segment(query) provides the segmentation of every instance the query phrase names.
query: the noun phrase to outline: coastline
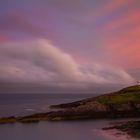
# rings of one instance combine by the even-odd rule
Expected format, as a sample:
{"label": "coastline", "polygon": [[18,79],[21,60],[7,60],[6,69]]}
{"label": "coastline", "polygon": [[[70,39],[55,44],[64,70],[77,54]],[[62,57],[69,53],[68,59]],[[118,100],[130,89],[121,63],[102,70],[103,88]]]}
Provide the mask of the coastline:
{"label": "coastline", "polygon": [[100,136],[101,135],[106,138],[108,139],[115,140],[119,140],[117,139],[122,140],[138,140],[132,137],[127,134],[117,130],[110,130],[106,131],[102,130],[97,130],[97,134],[98,132]]}
{"label": "coastline", "polygon": [[[122,90],[111,93],[106,94],[95,97],[85,99],[78,101],[63,104],[53,105],[50,106],[51,109],[57,109],[54,111],[46,112],[42,113],[38,113],[30,115],[25,116],[21,116],[15,117],[15,116],[0,118],[0,124],[14,123],[18,122],[19,123],[37,123],[41,121],[68,121],[77,120],[98,119],[114,119],[114,120],[118,118],[140,118],[140,86],[136,85],[138,86],[133,86],[122,89]],[[103,130],[119,130],[127,133],[127,134],[135,137],[136,136],[132,133],[135,132],[135,127],[131,127],[127,121],[125,125],[122,121],[122,124],[119,125],[121,126],[115,125],[111,127],[103,128]],[[137,126],[137,121],[131,121],[131,124],[134,126],[140,127],[140,121],[139,121]],[[140,138],[139,131],[137,131],[138,138]],[[123,128],[126,128],[125,132]]]}
{"label": "coastline", "polygon": [[120,118],[139,118],[140,116],[140,85],[135,85],[137,86],[133,86],[122,89],[122,90],[111,93],[101,95],[94,97],[89,98],[78,101],[63,104],[53,105],[50,106],[50,109],[56,109],[56,110],[48,112],[38,113],[25,116],[20,116],[14,117],[16,116],[11,116],[3,118],[0,118],[0,123],[6,123],[23,122],[28,123],[32,122],[45,121],[58,121],[69,120],[88,119],[106,119],[113,118],[111,119]]}
{"label": "coastline", "polygon": [[111,125],[102,129],[103,130],[109,132],[118,132],[119,135],[122,134],[127,136],[128,137],[132,139],[132,138],[138,140],[136,139],[140,139],[140,120],[131,120],[127,121],[126,122],[124,121],[118,122]]}

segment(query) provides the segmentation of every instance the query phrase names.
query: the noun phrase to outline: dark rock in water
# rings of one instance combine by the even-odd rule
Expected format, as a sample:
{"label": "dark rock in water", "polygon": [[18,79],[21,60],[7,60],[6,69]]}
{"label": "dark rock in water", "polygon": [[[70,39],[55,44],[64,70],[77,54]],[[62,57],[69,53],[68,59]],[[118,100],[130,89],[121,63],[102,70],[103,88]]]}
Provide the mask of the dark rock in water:
{"label": "dark rock in water", "polygon": [[140,139],[140,121],[128,121],[130,122],[125,122],[119,123],[113,126],[105,128],[102,129],[104,130],[109,130],[116,129],[125,133],[135,138],[136,138]]}

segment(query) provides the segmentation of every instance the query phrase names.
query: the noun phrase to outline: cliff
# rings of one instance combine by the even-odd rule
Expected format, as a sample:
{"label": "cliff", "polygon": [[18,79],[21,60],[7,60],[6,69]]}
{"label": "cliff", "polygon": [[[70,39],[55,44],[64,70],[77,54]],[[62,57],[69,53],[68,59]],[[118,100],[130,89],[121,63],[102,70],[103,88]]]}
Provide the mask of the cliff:
{"label": "cliff", "polygon": [[[100,96],[87,99],[71,103],[56,105],[52,105],[51,108],[63,109],[65,110],[60,113],[60,111],[56,116],[61,118],[62,119],[72,119],[79,118],[77,119],[90,118],[105,118],[132,117],[139,117],[140,115],[140,86],[138,85],[136,86],[134,86],[128,87],[116,92],[103,95]],[[55,119],[55,114],[51,114],[51,118]]]}

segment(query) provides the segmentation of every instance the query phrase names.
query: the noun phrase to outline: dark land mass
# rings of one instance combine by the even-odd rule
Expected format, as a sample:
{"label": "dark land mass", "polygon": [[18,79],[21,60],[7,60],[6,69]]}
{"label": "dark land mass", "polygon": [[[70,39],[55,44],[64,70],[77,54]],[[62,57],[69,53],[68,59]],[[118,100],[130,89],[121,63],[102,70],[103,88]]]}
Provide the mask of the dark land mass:
{"label": "dark land mass", "polygon": [[124,134],[127,134],[131,136],[131,137],[138,138],[139,140],[140,136],[140,121],[129,121],[127,122],[121,122],[117,124],[114,125],[114,126],[103,128],[103,130],[109,130],[116,129],[122,132],[124,132]]}
{"label": "dark land mass", "polygon": [[29,116],[15,117],[14,116],[10,117],[0,118],[0,123],[4,123],[23,122],[31,122],[46,121],[50,120],[51,121],[70,120],[81,119],[90,119],[109,118],[125,118],[136,117],[140,117],[140,85],[138,85],[134,86],[128,87],[116,92],[102,95],[95,97],[82,100],[70,103],[55,105],[51,105],[50,107],[54,109],[54,108],[58,110],[56,111],[50,111],[52,112],[34,114]]}
{"label": "dark land mass", "polygon": [[[107,119],[114,118],[140,118],[140,85],[135,85],[137,86],[133,86],[125,88],[119,91],[107,94],[102,95],[95,97],[82,100],[70,103],[61,104],[57,105],[52,105],[49,107],[53,109],[57,109],[56,111],[52,111],[50,112],[33,114],[28,116],[23,116],[15,117],[15,116],[0,118],[0,124],[11,123],[19,122],[22,123],[33,123],[41,121],[58,121],[67,120],[88,119],[94,119],[109,118]],[[120,130],[134,137],[140,138],[140,121],[132,121],[130,122],[124,123],[122,122],[121,124],[106,128],[103,130],[116,129]]]}

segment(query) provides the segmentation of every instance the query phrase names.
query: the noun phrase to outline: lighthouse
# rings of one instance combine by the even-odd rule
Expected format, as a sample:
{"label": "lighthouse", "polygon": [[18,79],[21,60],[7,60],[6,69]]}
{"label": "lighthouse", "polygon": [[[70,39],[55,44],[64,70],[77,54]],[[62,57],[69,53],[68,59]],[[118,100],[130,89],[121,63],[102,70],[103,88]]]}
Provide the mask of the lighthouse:
{"label": "lighthouse", "polygon": [[137,85],[140,85],[140,81],[137,81]]}

